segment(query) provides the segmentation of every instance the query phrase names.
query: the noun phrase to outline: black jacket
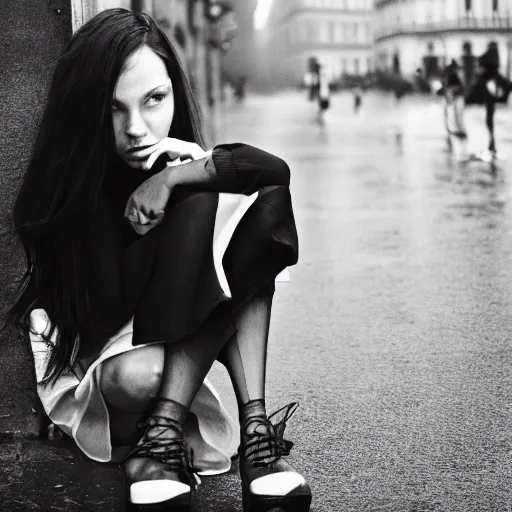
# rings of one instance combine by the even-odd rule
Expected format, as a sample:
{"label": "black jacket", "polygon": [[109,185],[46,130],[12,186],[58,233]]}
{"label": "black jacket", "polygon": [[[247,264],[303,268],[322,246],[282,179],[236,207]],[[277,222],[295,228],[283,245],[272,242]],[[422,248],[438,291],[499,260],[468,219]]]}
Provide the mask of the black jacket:
{"label": "black jacket", "polygon": [[[231,306],[235,309],[247,301],[256,291],[272,282],[281,270],[296,263],[298,258],[298,240],[289,192],[290,174],[287,164],[281,159],[266,152],[245,144],[224,144],[216,147],[205,168],[218,177],[209,188],[176,187],[172,192],[163,222],[144,236],[137,235],[122,216],[130,194],[149,176],[138,171],[119,166],[106,178],[103,197],[97,210],[94,239],[91,245],[92,276],[88,292],[93,310],[94,329],[80,340],[79,356],[89,356],[101,349],[107,340],[134,316],[134,344],[177,340],[193,333],[217,305],[228,300],[218,282],[213,263],[212,243],[219,192],[250,194],[258,191],[258,198],[241,220],[230,242],[223,259],[223,266],[232,294]],[[204,165],[204,161],[196,161],[186,165]]]}

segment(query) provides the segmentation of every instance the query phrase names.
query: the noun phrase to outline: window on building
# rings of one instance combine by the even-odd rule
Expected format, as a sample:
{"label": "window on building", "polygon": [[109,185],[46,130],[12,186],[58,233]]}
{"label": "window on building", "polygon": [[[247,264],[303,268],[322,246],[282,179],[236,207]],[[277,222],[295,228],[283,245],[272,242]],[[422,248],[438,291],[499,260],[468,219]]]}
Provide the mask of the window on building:
{"label": "window on building", "polygon": [[319,24],[318,37],[318,41],[325,44],[330,42],[330,24],[327,22],[323,22]]}
{"label": "window on building", "polygon": [[354,73],[355,75],[359,75],[360,73],[360,62],[358,58],[354,59]]}
{"label": "window on building", "polygon": [[371,28],[369,23],[367,23],[365,27],[365,39],[367,43],[371,43]]}
{"label": "window on building", "polygon": [[336,42],[336,23],[334,22],[330,22],[329,25],[329,41],[331,44]]}
{"label": "window on building", "polygon": [[340,23],[336,23],[335,25],[335,29],[334,42],[337,43],[341,43],[343,40],[343,25]]}
{"label": "window on building", "polygon": [[492,0],[492,6],[493,12],[497,12],[499,8],[499,0]]}
{"label": "window on building", "polygon": [[354,42],[357,42],[358,40],[359,31],[359,27],[358,23],[354,23],[353,26],[353,36]]}
{"label": "window on building", "polygon": [[298,27],[298,34],[297,41],[299,44],[303,43],[307,41],[307,30],[304,23],[302,22],[301,22]]}
{"label": "window on building", "polygon": [[472,8],[472,0],[465,0],[465,7],[466,11],[470,11]]}
{"label": "window on building", "polygon": [[316,36],[317,32],[315,26],[311,20],[307,20],[306,23],[306,41],[308,42],[312,42],[316,40]]}

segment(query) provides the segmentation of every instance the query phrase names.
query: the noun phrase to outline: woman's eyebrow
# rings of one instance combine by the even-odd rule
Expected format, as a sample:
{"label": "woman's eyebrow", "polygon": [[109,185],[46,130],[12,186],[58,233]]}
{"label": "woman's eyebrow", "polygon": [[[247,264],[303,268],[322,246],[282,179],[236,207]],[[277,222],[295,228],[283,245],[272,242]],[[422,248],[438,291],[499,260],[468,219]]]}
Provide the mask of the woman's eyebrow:
{"label": "woman's eyebrow", "polygon": [[[144,94],[143,98],[145,99],[149,97],[157,92],[167,92],[172,89],[172,84],[170,81],[167,83],[165,83],[157,86],[151,89],[151,90]],[[123,104],[121,101],[114,97],[112,101],[113,104],[117,106],[122,106]]]}
{"label": "woman's eyebrow", "polygon": [[156,92],[166,92],[172,88],[170,81],[169,83],[162,84],[155,87],[145,94],[144,97],[146,97],[150,96]]}

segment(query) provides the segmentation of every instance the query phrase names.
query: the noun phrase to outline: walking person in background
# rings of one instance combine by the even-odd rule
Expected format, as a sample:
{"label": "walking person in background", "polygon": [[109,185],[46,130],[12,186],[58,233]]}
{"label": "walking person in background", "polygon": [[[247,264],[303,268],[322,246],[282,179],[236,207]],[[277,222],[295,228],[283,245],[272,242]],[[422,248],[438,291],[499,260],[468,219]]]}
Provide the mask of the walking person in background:
{"label": "walking person in background", "polygon": [[247,79],[245,75],[241,75],[238,79],[235,86],[235,96],[238,101],[239,102],[243,101],[245,97]]}
{"label": "walking person in background", "polygon": [[451,62],[446,68],[443,77],[442,86],[436,94],[442,95],[444,99],[444,117],[447,136],[448,146],[451,152],[452,146],[452,136],[462,140],[467,140],[467,134],[464,119],[464,86],[458,74],[459,68],[458,64],[453,58]]}
{"label": "walking person in background", "polygon": [[354,87],[353,92],[354,107],[354,111],[357,115],[362,105],[362,99],[363,91],[361,86],[359,85],[358,85]]}
{"label": "walking person in background", "polygon": [[500,61],[498,47],[496,42],[490,42],[486,52],[480,56],[478,62],[479,68],[477,72],[477,77],[466,98],[466,104],[484,104],[486,112],[486,125],[488,130],[489,136],[488,154],[483,156],[483,159],[492,161],[497,158],[497,151],[494,120],[496,105],[500,103],[507,103],[509,95],[512,90],[512,83],[499,73]]}
{"label": "walking person in background", "polygon": [[[244,510],[308,512],[312,494],[306,481],[283,459],[293,444],[283,439],[284,427],[298,405],[294,402],[269,416],[264,402],[268,336],[275,277],[298,258],[298,243],[289,190],[290,173],[284,160],[245,144],[221,144],[207,151],[202,138],[194,99],[172,44],[150,16],[116,8],[101,12],[76,31],[57,64],[34,149],[15,203],[14,229],[26,253],[27,266],[20,293],[9,312],[8,321],[30,335],[35,362],[38,395],[50,419],[74,439],[82,451],[94,460],[122,462],[126,481],[127,508],[139,511],[188,511],[199,474],[216,474],[229,471],[235,451],[239,455]],[[240,423],[232,420],[205,377],[216,359],[228,369],[238,402]]]}
{"label": "walking person in background", "polygon": [[318,123],[320,126],[324,126],[324,112],[330,107],[330,98],[329,81],[324,69],[315,57],[310,57],[308,61],[308,70],[304,76],[304,83],[307,88],[309,101],[317,105],[314,122]]}
{"label": "walking person in background", "polygon": [[325,70],[326,69],[319,65],[319,70],[318,74],[319,78],[318,101],[318,112],[317,121],[320,126],[324,126],[325,123],[324,118],[324,114],[326,110],[330,108],[330,96],[329,79]]}
{"label": "walking person in background", "polygon": [[320,71],[320,66],[315,56],[308,59],[308,68],[304,76],[304,83],[307,89],[308,95],[308,100],[312,102],[316,101],[318,97],[320,83],[320,79],[319,75]]}

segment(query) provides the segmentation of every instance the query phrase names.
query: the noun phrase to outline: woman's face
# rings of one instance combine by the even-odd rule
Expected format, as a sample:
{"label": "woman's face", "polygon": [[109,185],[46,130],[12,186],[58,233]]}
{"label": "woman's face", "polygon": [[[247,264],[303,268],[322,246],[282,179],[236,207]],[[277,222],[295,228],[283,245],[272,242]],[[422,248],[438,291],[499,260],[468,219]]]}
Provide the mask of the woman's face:
{"label": "woman's face", "polygon": [[112,116],[116,150],[117,154],[132,168],[139,169],[147,158],[139,155],[140,151],[154,145],[167,136],[172,122],[174,111],[174,101],[172,85],[163,60],[147,46],[143,46],[128,58],[115,87],[112,108]]}

